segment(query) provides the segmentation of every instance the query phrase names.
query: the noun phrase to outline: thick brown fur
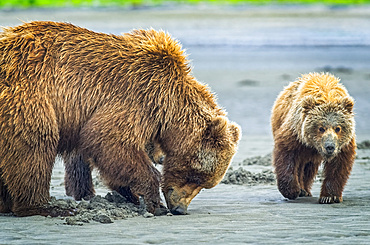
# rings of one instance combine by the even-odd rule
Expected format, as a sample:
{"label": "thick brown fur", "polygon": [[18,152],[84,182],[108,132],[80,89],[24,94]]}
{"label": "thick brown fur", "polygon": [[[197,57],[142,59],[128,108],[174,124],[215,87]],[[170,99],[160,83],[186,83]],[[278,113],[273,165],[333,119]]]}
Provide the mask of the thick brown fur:
{"label": "thick brown fur", "polygon": [[328,73],[311,73],[301,76],[297,81],[293,82],[280,93],[273,107],[271,121],[274,140],[273,162],[277,179],[278,188],[284,197],[294,199],[300,196],[311,196],[311,188],[319,167],[322,162],[324,163],[324,179],[319,200],[320,203],[342,202],[342,193],[351,171],[355,157],[355,126],[353,110],[354,102],[343,85],[339,83],[339,79]]}
{"label": "thick brown fur", "polygon": [[[168,207],[175,213],[186,213],[187,205],[201,188],[211,188],[221,180],[235,152],[240,135],[240,128],[227,120],[225,113],[215,102],[215,98],[206,86],[196,81],[191,74],[187,59],[180,45],[166,33],[152,30],[138,30],[119,36],[93,32],[67,23],[43,22],[32,22],[11,28],[5,28],[0,37],[0,212],[13,212],[18,215],[46,214],[44,206],[48,201],[51,175],[56,154],[62,155],[66,164],[67,193],[79,199],[92,196],[94,192],[91,181],[91,168],[96,167],[107,185],[136,202],[142,196],[149,211],[153,213],[161,207],[159,191],[161,178]],[[163,177],[152,164],[147,152],[149,144],[158,145],[165,156],[163,163]]]}

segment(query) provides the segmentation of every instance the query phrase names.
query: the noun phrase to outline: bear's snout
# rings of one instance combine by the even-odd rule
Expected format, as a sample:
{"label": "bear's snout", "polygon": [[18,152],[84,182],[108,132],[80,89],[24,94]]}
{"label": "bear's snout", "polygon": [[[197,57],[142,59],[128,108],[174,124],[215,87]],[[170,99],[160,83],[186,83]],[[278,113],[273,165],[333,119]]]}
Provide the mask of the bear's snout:
{"label": "bear's snout", "polygon": [[325,144],[325,148],[326,152],[328,155],[332,155],[334,153],[335,149],[335,144],[331,142],[329,142]]}
{"label": "bear's snout", "polygon": [[170,210],[172,214],[177,215],[183,215],[187,214],[187,207],[183,205],[178,205],[180,206],[175,207]]}
{"label": "bear's snout", "polygon": [[178,192],[171,188],[167,193],[165,196],[167,203],[168,208],[172,214],[177,215],[182,215],[187,214],[187,205],[186,205],[180,201],[181,198]]}
{"label": "bear's snout", "polygon": [[327,158],[329,158],[335,155],[337,151],[336,152],[337,144],[337,137],[331,133],[329,133],[323,137],[322,146],[322,150],[324,154]]}
{"label": "bear's snout", "polygon": [[185,186],[179,187],[173,186],[167,189],[168,191],[163,192],[166,200],[168,209],[170,210],[172,214],[176,215],[180,215],[187,214],[187,209],[192,199],[199,193],[202,188],[202,187],[195,184],[186,184]]}

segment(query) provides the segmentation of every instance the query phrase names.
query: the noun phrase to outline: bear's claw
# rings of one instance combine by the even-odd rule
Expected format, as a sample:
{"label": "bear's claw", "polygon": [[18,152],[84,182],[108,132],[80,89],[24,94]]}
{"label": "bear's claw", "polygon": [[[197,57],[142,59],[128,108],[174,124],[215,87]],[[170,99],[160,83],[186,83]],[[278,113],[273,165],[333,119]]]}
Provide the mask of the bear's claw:
{"label": "bear's claw", "polygon": [[327,204],[338,203],[342,202],[342,197],[334,196],[321,196],[319,200],[319,203],[322,204]]}

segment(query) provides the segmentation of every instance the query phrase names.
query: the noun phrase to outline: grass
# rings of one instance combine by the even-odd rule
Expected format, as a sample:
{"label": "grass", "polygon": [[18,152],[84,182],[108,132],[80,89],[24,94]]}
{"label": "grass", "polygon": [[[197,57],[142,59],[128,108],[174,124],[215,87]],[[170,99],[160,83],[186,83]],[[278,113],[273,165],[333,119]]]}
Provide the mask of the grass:
{"label": "grass", "polygon": [[256,5],[271,4],[315,4],[338,5],[370,4],[370,0],[320,0],[322,1],[314,0],[253,0],[228,0],[230,1],[222,0],[154,0],[0,0],[0,8],[7,7],[20,7],[24,8],[35,7],[97,7],[104,6],[102,7],[113,6],[143,6],[141,5],[157,6],[171,2],[182,4],[200,4],[198,3],[219,4],[252,4]]}

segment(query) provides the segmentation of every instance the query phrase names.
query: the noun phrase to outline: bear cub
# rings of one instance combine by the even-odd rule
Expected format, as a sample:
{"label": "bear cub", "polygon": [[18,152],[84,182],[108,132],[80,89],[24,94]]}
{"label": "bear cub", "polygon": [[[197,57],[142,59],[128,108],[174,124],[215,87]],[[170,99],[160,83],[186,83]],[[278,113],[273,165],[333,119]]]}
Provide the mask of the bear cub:
{"label": "bear cub", "polygon": [[311,196],[311,188],[320,164],[324,163],[323,172],[324,178],[318,203],[326,204],[342,202],[342,193],[354,163],[356,151],[354,115],[353,111],[354,101],[349,95],[346,89],[335,76],[327,73],[311,73],[302,76],[290,84],[281,92],[276,100],[272,110],[271,122],[274,141],[273,160],[278,188],[282,195],[290,200],[298,197]]}

